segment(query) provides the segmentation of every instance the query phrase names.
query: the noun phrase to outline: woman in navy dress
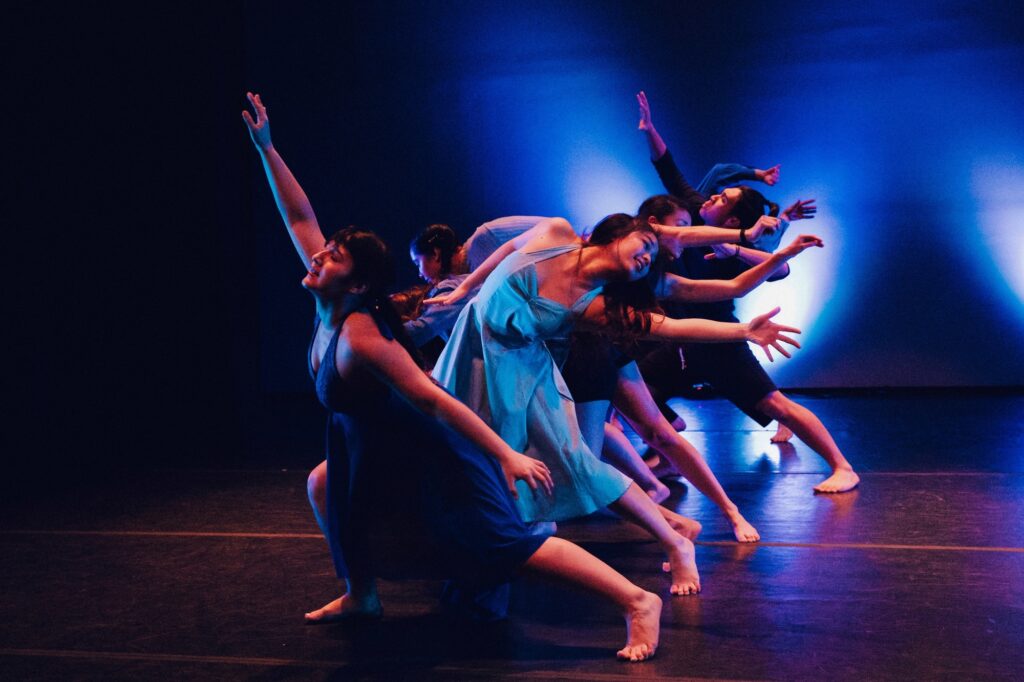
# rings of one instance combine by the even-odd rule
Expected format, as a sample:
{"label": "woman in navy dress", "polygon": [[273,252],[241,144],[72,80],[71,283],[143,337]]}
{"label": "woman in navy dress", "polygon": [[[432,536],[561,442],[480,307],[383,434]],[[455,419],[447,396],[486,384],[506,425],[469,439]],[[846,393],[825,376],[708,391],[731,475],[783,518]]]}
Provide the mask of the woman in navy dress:
{"label": "woman in navy dress", "polygon": [[617,657],[635,662],[649,658],[657,649],[661,598],[636,586],[605,563],[569,541],[530,532],[515,511],[516,480],[524,482],[530,495],[551,494],[551,475],[545,464],[514,451],[468,408],[439,387],[419,367],[401,342],[402,329],[386,295],[389,259],[385,245],[373,233],[348,227],[325,240],[307,199],[271,144],[266,112],[258,95],[247,95],[258,117],[242,112],[281,208],[292,242],[308,271],[301,283],[315,299],[317,323],[310,349],[310,367],[317,379],[317,395],[332,412],[331,421],[344,432],[344,445],[328,450],[327,532],[337,571],[346,584],[345,594],[307,616],[313,620],[330,620],[357,614],[372,615],[381,612],[375,582],[380,549],[369,528],[375,519],[386,514],[384,498],[370,498],[387,486],[381,470],[399,456],[419,473],[418,518],[429,528],[438,549],[436,557],[444,572],[482,587],[498,584],[520,572],[542,574],[588,590],[618,606],[627,621],[627,641]]}

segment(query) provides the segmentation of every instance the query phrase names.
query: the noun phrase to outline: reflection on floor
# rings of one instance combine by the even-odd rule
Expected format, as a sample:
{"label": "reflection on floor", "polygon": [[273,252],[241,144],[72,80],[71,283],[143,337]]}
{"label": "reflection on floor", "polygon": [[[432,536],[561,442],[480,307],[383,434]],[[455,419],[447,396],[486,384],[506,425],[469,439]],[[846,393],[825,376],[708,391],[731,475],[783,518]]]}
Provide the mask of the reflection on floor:
{"label": "reflection on floor", "polygon": [[498,676],[571,679],[682,678],[750,679],[1015,678],[1024,666],[1024,396],[978,396],[956,399],[945,396],[795,396],[820,416],[864,479],[858,491],[840,496],[812,495],[811,488],[827,469],[799,440],[781,448],[767,442],[770,435],[722,400],[681,403],[690,438],[706,455],[726,489],[764,538],[760,545],[736,545],[724,519],[706,499],[680,482],[671,482],[670,506],[704,523],[698,555],[704,589],[698,597],[670,598],[658,548],[633,527],[604,515],[563,524],[559,529],[665,600],[661,646],[655,659],[638,667],[617,663],[611,655],[622,638],[622,625],[614,611],[556,586],[520,581],[514,587],[512,618],[504,623],[466,626],[446,620],[436,612],[437,582],[384,582],[385,619],[371,625],[304,627],[300,614],[336,596],[339,588],[306,502],[304,468],[138,472],[36,496],[12,496],[0,503],[0,573],[3,577],[0,675],[5,679],[252,679],[476,679]]}

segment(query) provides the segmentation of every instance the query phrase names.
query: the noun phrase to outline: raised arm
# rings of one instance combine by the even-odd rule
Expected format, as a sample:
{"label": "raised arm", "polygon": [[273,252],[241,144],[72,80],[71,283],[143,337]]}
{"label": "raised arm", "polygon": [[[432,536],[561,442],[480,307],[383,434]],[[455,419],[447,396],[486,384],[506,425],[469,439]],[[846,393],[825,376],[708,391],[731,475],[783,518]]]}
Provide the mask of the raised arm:
{"label": "raised arm", "polygon": [[744,296],[769,278],[789,260],[810,247],[824,247],[821,238],[810,235],[800,235],[791,244],[768,257],[731,280],[692,280],[669,273],[664,274],[657,292],[658,299],[676,301],[699,302],[709,302],[733,299]]}
{"label": "raised arm", "polygon": [[248,111],[243,111],[242,116],[260,156],[275,202],[288,230],[290,237],[305,267],[310,267],[313,254],[322,250],[325,240],[309,200],[292,173],[274,147],[271,138],[269,121],[266,109],[258,94],[246,93],[256,115],[255,121]]}
{"label": "raised arm", "polygon": [[[505,474],[510,491],[517,497],[514,481],[522,480],[535,492],[540,486],[550,494],[553,487],[550,471],[544,463],[514,451],[472,411],[433,382],[416,364],[400,344],[384,339],[377,330],[375,322],[367,316],[352,315],[345,327],[346,338],[356,359],[397,392],[416,409],[427,416],[436,419],[465,438],[482,451],[498,460]],[[339,357],[339,372],[346,371]]]}
{"label": "raised arm", "polygon": [[723,163],[715,165],[711,168],[697,187],[697,191],[706,196],[719,193],[722,189],[745,181],[761,181],[772,186],[778,181],[780,166],[776,165],[769,169],[763,170],[736,163]]}
{"label": "raised arm", "polygon": [[517,237],[506,242],[499,247],[462,282],[452,293],[445,296],[437,296],[424,301],[425,305],[439,304],[449,305],[459,301],[482,284],[490,273],[507,257],[517,249],[528,246],[532,249],[540,249],[567,244],[579,238],[564,218],[547,218]]}
{"label": "raised arm", "polygon": [[675,197],[683,201],[691,215],[696,215],[706,198],[698,192],[688,183],[675,163],[665,143],[654,127],[651,118],[650,106],[645,93],[642,91],[636,95],[640,109],[640,120],[639,129],[645,133],[651,153],[651,159],[666,190]]}

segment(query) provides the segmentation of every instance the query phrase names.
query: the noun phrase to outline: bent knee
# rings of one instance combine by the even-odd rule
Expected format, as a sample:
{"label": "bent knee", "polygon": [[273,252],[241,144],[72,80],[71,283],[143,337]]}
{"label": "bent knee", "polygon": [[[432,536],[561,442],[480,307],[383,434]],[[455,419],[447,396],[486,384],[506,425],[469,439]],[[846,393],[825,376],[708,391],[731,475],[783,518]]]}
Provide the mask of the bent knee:
{"label": "bent knee", "polygon": [[785,421],[792,413],[792,402],[779,391],[773,391],[756,403],[756,408],[761,412],[779,421]]}
{"label": "bent knee", "polygon": [[316,503],[322,503],[326,498],[326,462],[323,462],[312,470],[307,479],[307,494],[311,502]]}

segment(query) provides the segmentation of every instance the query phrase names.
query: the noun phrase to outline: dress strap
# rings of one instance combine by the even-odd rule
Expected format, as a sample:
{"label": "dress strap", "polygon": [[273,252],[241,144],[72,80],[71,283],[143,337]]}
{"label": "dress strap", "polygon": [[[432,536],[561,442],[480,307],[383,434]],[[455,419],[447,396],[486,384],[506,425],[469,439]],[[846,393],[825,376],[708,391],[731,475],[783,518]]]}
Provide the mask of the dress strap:
{"label": "dress strap", "polygon": [[537,258],[530,258],[534,262],[553,257],[582,248],[580,244],[568,244],[565,245],[549,247],[533,251],[526,251],[522,252],[524,256],[528,256],[532,257],[537,256]]}

